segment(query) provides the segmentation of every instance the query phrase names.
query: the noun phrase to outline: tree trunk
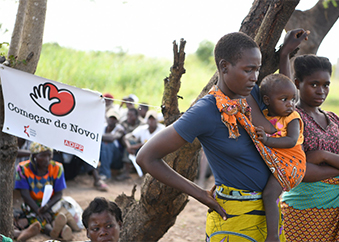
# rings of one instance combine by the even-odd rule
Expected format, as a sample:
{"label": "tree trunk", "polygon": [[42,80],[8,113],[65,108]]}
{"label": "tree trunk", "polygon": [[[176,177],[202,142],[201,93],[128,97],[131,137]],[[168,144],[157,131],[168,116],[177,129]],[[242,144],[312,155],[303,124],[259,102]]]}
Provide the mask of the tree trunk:
{"label": "tree trunk", "polygon": [[18,62],[13,67],[20,70],[30,73],[35,73],[40,56],[43,40],[43,36],[46,13],[47,0],[29,0],[27,4],[25,13],[23,29],[22,30],[20,43],[19,50],[17,54],[17,58]]}
{"label": "tree trunk", "polygon": [[[300,0],[254,0],[251,8],[248,14],[244,19],[239,30],[241,32],[245,33],[254,39],[261,49],[262,57],[262,65],[258,79],[258,84],[260,84],[262,78],[278,70],[279,62],[279,49],[277,52],[275,48],[286,23],[294,11]],[[198,96],[196,100],[197,100],[204,96],[218,80],[218,72],[216,72]]]}
{"label": "tree trunk", "polygon": [[[339,16],[339,7],[335,7],[330,1],[328,5],[328,8],[324,8],[323,4],[323,0],[319,0],[316,5],[312,8],[306,11],[295,10],[285,27],[286,31],[297,28],[302,28],[306,30],[310,30],[311,33],[307,42],[302,42],[300,46],[300,50],[298,51],[298,55],[307,54],[316,54],[321,43],[324,38],[329,31],[337,20]],[[339,0],[336,0],[337,4],[339,5]]]}
{"label": "tree trunk", "polygon": [[16,17],[15,25],[12,33],[11,42],[9,47],[8,56],[13,56],[11,57],[16,58],[19,52],[20,45],[21,41],[22,32],[23,30],[25,17],[25,13],[27,5],[28,0],[20,0],[19,3],[18,9]]}
{"label": "tree trunk", "polygon": [[[141,198],[139,202],[129,200],[126,203],[121,195],[115,200],[123,209],[123,211],[129,211],[124,214],[124,227],[121,236],[121,241],[158,241],[164,234],[175,222],[177,216],[184,208],[188,201],[188,196],[170,187],[166,186],[147,174],[143,183],[141,193]],[[184,47],[186,42],[181,38],[179,52],[176,42],[173,43],[174,61],[171,71],[170,76],[164,79],[165,90],[163,95],[162,110],[165,120],[165,124],[168,125],[177,119],[180,114],[178,107],[177,94],[180,88],[180,82],[181,76],[185,73],[184,64],[185,56]],[[164,160],[179,173],[191,180],[195,178],[197,171],[197,164],[196,159],[201,146],[197,139],[191,144],[187,144],[177,151],[165,157]]]}
{"label": "tree trunk", "polygon": [[[33,74],[36,69],[40,55],[42,44],[42,38],[43,34],[46,11],[47,0],[25,0],[19,2],[17,17],[10,45],[9,57],[12,67]],[[0,134],[0,178],[1,182],[0,191],[0,223],[1,233],[6,236],[13,237],[13,181],[14,165],[17,153],[17,138],[2,132]],[[0,100],[0,113],[1,129],[2,131],[4,116],[4,101],[1,91]],[[10,57],[10,55],[17,56],[16,60]]]}

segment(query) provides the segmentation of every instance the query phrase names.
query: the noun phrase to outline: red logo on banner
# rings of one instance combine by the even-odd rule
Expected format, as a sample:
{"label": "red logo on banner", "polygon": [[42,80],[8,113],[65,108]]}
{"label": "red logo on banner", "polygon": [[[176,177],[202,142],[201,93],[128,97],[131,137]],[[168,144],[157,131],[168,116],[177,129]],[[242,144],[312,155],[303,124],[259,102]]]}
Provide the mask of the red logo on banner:
{"label": "red logo on banner", "polygon": [[28,127],[29,129],[29,124],[28,126],[24,126],[24,133],[29,137],[30,137],[28,132],[27,131]]}
{"label": "red logo on banner", "polygon": [[64,145],[67,146],[68,146],[75,149],[83,152],[84,150],[84,146],[80,144],[78,144],[74,142],[66,140],[64,140]]}
{"label": "red logo on banner", "polygon": [[41,85],[33,87],[33,93],[30,93],[30,96],[35,103],[41,108],[47,112],[49,112],[56,116],[63,116],[67,115],[72,112],[75,106],[75,99],[73,93],[66,89],[59,89],[52,83],[47,82]]}

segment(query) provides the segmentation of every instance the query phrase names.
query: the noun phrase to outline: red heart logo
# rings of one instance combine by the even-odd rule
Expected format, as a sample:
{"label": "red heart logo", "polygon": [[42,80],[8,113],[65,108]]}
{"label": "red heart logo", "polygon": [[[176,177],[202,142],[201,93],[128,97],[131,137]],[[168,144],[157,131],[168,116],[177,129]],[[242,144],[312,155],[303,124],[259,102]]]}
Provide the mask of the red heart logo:
{"label": "red heart logo", "polygon": [[75,99],[73,95],[69,90],[65,89],[58,89],[54,84],[50,83],[46,83],[45,82],[44,87],[45,88],[49,87],[49,99],[55,98],[59,100],[58,101],[52,104],[49,108],[50,112],[55,115],[58,116],[64,116],[68,114],[74,109],[75,105]]}

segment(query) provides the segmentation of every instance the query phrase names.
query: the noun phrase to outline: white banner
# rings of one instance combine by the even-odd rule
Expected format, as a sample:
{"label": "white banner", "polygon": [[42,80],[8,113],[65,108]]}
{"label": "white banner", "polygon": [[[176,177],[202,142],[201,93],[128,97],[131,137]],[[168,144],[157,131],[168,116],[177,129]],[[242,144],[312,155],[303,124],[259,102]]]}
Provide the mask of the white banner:
{"label": "white banner", "polygon": [[57,150],[76,155],[93,166],[97,167],[99,158],[102,133],[105,120],[105,102],[100,93],[82,89],[46,79],[2,65],[0,65],[0,73],[4,102],[5,118],[3,128],[3,132],[26,139],[37,142]]}

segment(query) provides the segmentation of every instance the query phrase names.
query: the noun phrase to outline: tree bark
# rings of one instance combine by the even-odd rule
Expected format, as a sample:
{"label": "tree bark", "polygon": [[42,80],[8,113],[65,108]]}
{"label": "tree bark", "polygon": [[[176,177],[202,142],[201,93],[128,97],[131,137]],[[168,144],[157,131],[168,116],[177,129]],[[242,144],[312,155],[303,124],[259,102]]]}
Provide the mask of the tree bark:
{"label": "tree bark", "polygon": [[[139,202],[131,201],[131,197],[124,199],[121,195],[115,200],[123,209],[126,213],[123,215],[124,219],[124,227],[121,236],[121,241],[158,241],[175,222],[177,216],[184,208],[188,201],[188,196],[170,187],[166,186],[147,174],[143,183],[141,193],[141,198]],[[174,61],[171,71],[170,76],[164,79],[165,90],[163,95],[162,110],[166,125],[168,125],[177,119],[180,115],[178,107],[177,94],[180,88],[180,82],[181,76],[185,73],[184,64],[185,56],[184,47],[186,42],[181,38],[179,52],[176,42],[173,43]],[[191,180],[195,178],[197,171],[197,164],[196,159],[201,146],[197,139],[191,144],[187,144],[176,152],[170,154],[163,159],[178,172]]]}
{"label": "tree bark", "polygon": [[11,56],[14,58],[16,58],[18,54],[20,48],[22,33],[24,25],[25,15],[25,13],[27,5],[28,0],[23,0],[19,1],[18,11],[17,12],[16,19],[14,27],[12,34],[11,40],[9,48],[8,54],[9,58]]}
{"label": "tree bark", "polygon": [[[302,28],[306,30],[310,30],[311,34],[310,34],[307,42],[301,43],[300,48],[297,55],[308,54],[316,54],[321,43],[324,38],[329,31],[337,20],[339,16],[339,7],[335,7],[330,1],[328,5],[328,8],[324,8],[323,4],[323,0],[319,0],[315,6],[310,9],[305,11],[295,10],[285,27],[286,31],[297,28]],[[336,0],[336,1],[339,6],[339,0]]]}
{"label": "tree bark", "polygon": [[[12,36],[13,46],[11,41],[9,55],[17,56],[16,60],[14,60],[8,56],[11,61],[11,65],[16,69],[31,73],[35,72],[38,62],[40,56],[46,11],[47,0],[24,0],[19,3],[17,18]],[[0,179],[1,183],[0,190],[0,223],[1,233],[9,237],[13,237],[13,181],[14,165],[17,153],[17,138],[2,132],[0,132]],[[0,98],[0,127],[2,131],[4,116],[4,101],[1,91]]]}
{"label": "tree bark", "polygon": [[43,40],[43,36],[47,4],[47,0],[29,0],[26,7],[24,24],[23,26],[22,33],[19,50],[17,57],[18,63],[13,66],[17,69],[30,73],[34,74],[35,73],[40,56]]}

